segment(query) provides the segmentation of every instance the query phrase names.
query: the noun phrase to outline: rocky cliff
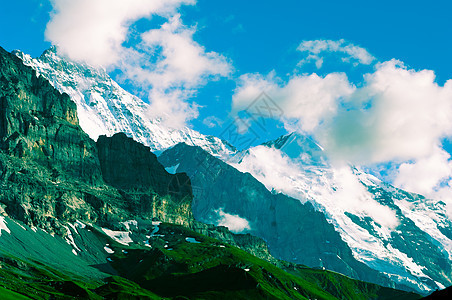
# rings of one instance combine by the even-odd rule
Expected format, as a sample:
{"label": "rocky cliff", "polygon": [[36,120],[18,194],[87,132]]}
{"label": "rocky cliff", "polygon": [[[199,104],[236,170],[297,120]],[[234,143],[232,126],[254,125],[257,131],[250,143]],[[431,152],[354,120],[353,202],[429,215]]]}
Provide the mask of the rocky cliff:
{"label": "rocky cliff", "polygon": [[61,94],[56,90],[42,77],[37,77],[35,71],[28,67],[24,66],[21,60],[0,48],[0,146],[3,152],[18,158],[28,159],[45,167],[53,168],[55,179],[61,173],[66,174],[71,177],[92,184],[98,184],[101,177],[95,144],[79,127],[76,110],[76,106],[67,95]]}
{"label": "rocky cliff", "polygon": [[[37,76],[33,69],[24,65],[20,59],[0,48],[0,187],[3,191],[0,196],[1,213],[12,217],[29,225],[43,228],[50,232],[65,234],[64,223],[78,220],[106,225],[135,217],[150,218],[158,218],[162,221],[184,224],[188,224],[191,217],[191,190],[187,175],[182,174],[172,175],[167,173],[148,148],[122,135],[116,135],[111,138],[102,137],[97,144],[81,129],[78,123],[76,106],[66,94],[61,94],[50,85],[46,79]],[[183,188],[173,182],[188,182]]]}

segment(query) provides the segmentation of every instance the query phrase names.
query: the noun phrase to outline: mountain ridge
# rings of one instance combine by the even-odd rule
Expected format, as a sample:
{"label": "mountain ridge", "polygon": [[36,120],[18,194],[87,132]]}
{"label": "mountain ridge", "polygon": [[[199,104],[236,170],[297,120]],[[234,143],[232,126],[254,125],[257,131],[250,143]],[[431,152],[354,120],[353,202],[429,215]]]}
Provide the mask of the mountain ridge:
{"label": "mountain ridge", "polygon": [[[236,241],[247,239],[246,244],[256,243],[256,251],[266,252],[261,240],[249,235],[233,235],[224,228],[218,228],[193,221],[190,212],[192,194],[188,185],[175,190],[177,198],[161,187],[171,186],[171,180],[185,174],[168,174],[146,147],[120,133],[93,141],[78,127],[75,106],[67,96],[60,93],[17,58],[0,48],[0,100],[4,109],[0,111],[1,139],[0,163],[2,170],[0,181],[8,189],[0,195],[0,202],[3,210],[0,220],[0,294],[4,297],[23,299],[93,299],[112,298],[157,299],[173,297],[216,299],[220,297],[240,299],[334,299],[346,297],[353,299],[381,298],[387,299],[398,294],[413,300],[420,296],[354,280],[326,271],[318,271],[279,261],[280,268],[224,242],[229,237]],[[189,229],[190,223],[194,227],[217,236],[220,240],[205,236]],[[112,161],[112,155],[119,159],[131,156],[131,163],[120,165]],[[119,175],[119,170],[133,176],[129,182]],[[82,164],[85,158],[90,164],[88,169]],[[134,161],[145,165],[135,169]],[[113,174],[105,174],[101,170],[108,170]],[[118,187],[106,185],[105,180]],[[23,208],[19,211],[14,203]]]}
{"label": "mountain ridge", "polygon": [[[248,172],[255,178],[266,186],[268,190],[276,193],[281,192],[304,203],[308,200],[317,211],[322,212],[341,235],[343,240],[353,249],[353,256],[382,272],[389,272],[395,281],[401,280],[412,287],[424,291],[430,290],[451,283],[449,269],[445,263],[446,253],[439,248],[443,245],[449,252],[450,238],[450,221],[440,215],[441,208],[434,208],[432,203],[424,204],[420,202],[411,210],[412,204],[416,201],[414,196],[393,190],[357,169],[348,169],[334,170],[324,156],[322,148],[314,142],[299,135],[293,134],[276,142],[272,142],[240,152],[217,138],[204,136],[189,129],[173,131],[163,127],[155,119],[148,125],[141,124],[146,122],[144,102],[122,90],[103,70],[96,70],[87,66],[76,64],[56,55],[54,51],[48,51],[39,59],[34,59],[20,52],[15,52],[24,62],[37,70],[39,74],[50,79],[53,85],[61,91],[67,91],[75,101],[80,112],[86,127],[99,112],[103,119],[95,121],[103,123],[97,127],[105,131],[110,135],[124,128],[128,136],[135,137],[152,149],[160,151],[172,147],[180,142],[186,142],[191,145],[197,145],[241,171]],[[403,219],[403,227],[410,230],[412,239],[406,246],[402,241],[401,235],[390,226],[381,226],[381,222],[386,220],[368,219],[364,210],[368,208],[375,208],[374,212],[384,211],[395,220]],[[334,208],[335,198],[338,192],[346,190],[345,186],[350,183],[345,180],[352,180],[351,191],[358,186],[359,194],[352,196],[358,198],[365,195],[363,204],[354,209]],[[292,167],[292,173],[282,169],[271,175],[262,167],[275,162],[281,158],[282,165]],[[416,255],[415,237],[418,237],[428,254],[426,260]],[[253,153],[270,154],[265,149],[273,149],[272,156],[264,162],[253,163]],[[436,275],[427,270],[428,275],[423,272],[424,264],[432,266]],[[434,224],[428,223],[425,216],[431,214],[435,217]],[[110,119],[116,125],[111,128],[104,128]],[[409,254],[403,252],[391,253],[397,251],[400,246]],[[386,197],[373,197],[378,193],[386,195]],[[445,268],[445,275],[440,275],[441,267]],[[395,239],[396,247],[387,241]],[[119,111],[119,115],[112,115],[112,111]],[[342,198],[347,200],[347,195],[342,193]],[[155,133],[151,138],[147,132]],[[166,167],[177,167],[175,163]],[[126,103],[129,107],[122,106],[122,102]],[[430,277],[438,276],[435,281]],[[248,161],[249,165],[245,165],[243,161]],[[95,78],[101,78],[99,83]],[[410,199],[407,204],[404,199]]]}

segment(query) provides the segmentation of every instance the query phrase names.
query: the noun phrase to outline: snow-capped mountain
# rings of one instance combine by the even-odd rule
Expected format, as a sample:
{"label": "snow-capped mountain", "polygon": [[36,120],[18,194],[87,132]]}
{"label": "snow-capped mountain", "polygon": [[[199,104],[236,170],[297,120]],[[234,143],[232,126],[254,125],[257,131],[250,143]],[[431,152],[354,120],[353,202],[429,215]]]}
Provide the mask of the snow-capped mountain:
{"label": "snow-capped mountain", "polygon": [[45,52],[38,58],[34,58],[17,50],[13,53],[23,60],[24,64],[32,67],[36,71],[38,76],[43,76],[58,90],[62,93],[67,93],[77,105],[78,115],[82,129],[95,141],[101,135],[111,136],[116,133],[121,132],[150,147],[152,151],[157,152],[183,142],[201,147],[212,155],[220,157],[227,156],[235,152],[234,148],[225,142],[213,136],[206,136],[187,127],[180,129],[169,128],[156,119],[147,118],[148,104],[123,89],[108,75],[104,69],[94,68],[85,64],[73,62],[58,55],[55,46]]}
{"label": "snow-capped mountain", "polygon": [[203,135],[189,128],[177,129],[168,128],[158,120],[147,118],[148,105],[123,89],[103,70],[70,61],[56,54],[56,48],[51,48],[35,59],[19,51],[14,52],[26,64],[35,69],[38,75],[48,79],[53,86],[61,92],[67,93],[77,105],[78,115],[82,129],[95,140],[101,135],[112,135],[120,131],[148,146],[154,151],[162,151],[181,142],[200,147],[207,152],[223,160],[242,172],[248,172],[273,192],[280,192],[298,200],[311,203],[318,211],[322,212],[351,249],[355,258],[409,289],[428,291],[452,284],[451,260],[452,256],[452,222],[445,214],[444,203],[431,200],[395,188],[349,165],[333,166],[321,147],[307,137],[295,134],[288,135],[271,142],[237,153],[234,147],[215,137]]}
{"label": "snow-capped mountain", "polygon": [[431,200],[390,186],[350,165],[332,166],[320,146],[308,138],[297,134],[291,134],[260,146],[254,147],[237,155],[229,163],[241,171],[250,173],[270,190],[283,193],[304,202],[309,202],[325,215],[351,249],[355,258],[387,276],[398,283],[417,290],[426,291],[450,285],[452,277],[450,262],[452,255],[452,222],[445,214],[445,203]]}

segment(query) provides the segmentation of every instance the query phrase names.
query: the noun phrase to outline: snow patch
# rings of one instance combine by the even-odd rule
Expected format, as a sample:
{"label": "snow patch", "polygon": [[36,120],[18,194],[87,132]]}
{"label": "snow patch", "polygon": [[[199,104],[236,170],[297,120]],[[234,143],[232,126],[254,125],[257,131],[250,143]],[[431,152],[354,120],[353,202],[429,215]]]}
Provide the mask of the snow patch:
{"label": "snow patch", "polygon": [[[66,242],[70,245],[75,249],[80,252],[81,251],[80,249],[75,242],[73,234],[69,228],[68,226],[63,226],[66,228],[67,232]],[[75,230],[75,226],[74,228],[74,232],[78,234],[79,233]],[[72,227],[74,226],[72,224],[68,224]]]}
{"label": "snow patch", "polygon": [[105,245],[104,249],[107,253],[112,254],[115,252],[110,248],[106,246]]}
{"label": "snow patch", "polygon": [[180,162],[179,164],[169,167],[165,168],[166,171],[171,174],[176,174],[177,172],[178,166],[179,168]]}
{"label": "snow patch", "polygon": [[113,239],[114,240],[119,243],[127,246],[131,243],[133,243],[133,241],[130,237],[130,232],[118,231],[114,231],[104,228],[102,228],[103,232]]}
{"label": "snow patch", "polygon": [[138,228],[138,222],[135,220],[127,220],[129,221],[121,222],[121,224],[123,224],[125,226],[128,231],[132,230],[131,229],[131,225],[132,226],[136,228]]}
{"label": "snow patch", "polygon": [[7,224],[5,220],[5,217],[0,217],[0,236],[2,231],[6,231],[9,234],[11,234],[11,232],[9,228],[8,228],[6,224]]}

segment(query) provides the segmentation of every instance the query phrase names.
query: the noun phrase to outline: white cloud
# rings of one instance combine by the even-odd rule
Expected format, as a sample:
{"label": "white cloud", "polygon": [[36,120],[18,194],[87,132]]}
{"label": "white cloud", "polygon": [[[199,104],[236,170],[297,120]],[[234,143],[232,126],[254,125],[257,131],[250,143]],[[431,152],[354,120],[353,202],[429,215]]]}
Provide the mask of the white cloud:
{"label": "white cloud", "polygon": [[220,119],[214,116],[209,116],[205,118],[204,117],[203,124],[210,128],[222,126],[224,122]]}
{"label": "white cloud", "polygon": [[341,73],[332,73],[322,78],[316,74],[297,76],[293,76],[286,84],[282,83],[281,79],[275,77],[271,72],[266,78],[258,74],[246,74],[241,76],[238,86],[233,96],[233,111],[236,112],[247,108],[256,98],[261,92],[265,91],[269,96],[283,111],[283,117],[288,131],[298,130],[306,132],[314,132],[321,123],[335,115],[341,100],[354,92],[354,87],[349,83],[346,75]]}
{"label": "white cloud", "polygon": [[433,191],[440,188],[439,183],[440,183],[449,178],[452,173],[452,163],[450,160],[450,154],[441,149],[437,148],[434,154],[410,163],[410,162],[401,164],[397,171],[397,176],[394,181],[395,185],[399,186],[405,190],[418,193],[427,196]]}
{"label": "white cloud", "polygon": [[366,82],[363,87],[355,91],[348,106],[339,111],[337,115],[322,127],[316,134],[321,142],[330,153],[338,158],[348,160],[360,164],[369,164],[382,162],[397,161],[401,162],[411,160],[421,159],[434,154],[443,137],[452,135],[452,120],[449,116],[452,112],[452,81],[448,81],[443,87],[436,84],[434,73],[428,70],[417,71],[408,69],[399,61],[393,60],[377,65],[375,73],[365,75]]}
{"label": "white cloud", "polygon": [[[195,27],[188,27],[184,25],[177,10],[181,5],[194,5],[196,0],[132,0],[128,1],[116,0],[52,0],[53,10],[46,31],[46,38],[58,46],[59,53],[78,61],[82,61],[95,66],[100,66],[110,69],[120,69],[123,79],[137,85],[140,89],[149,91],[149,116],[178,127],[185,125],[188,121],[198,116],[198,105],[189,101],[197,89],[209,80],[228,75],[232,69],[228,61],[218,53],[208,51],[194,40]],[[137,42],[129,46],[125,44],[131,36],[133,23],[144,18],[149,19],[157,15],[164,17],[168,20],[158,28],[154,28],[137,36]]]}
{"label": "white cloud", "polygon": [[139,0],[51,0],[53,11],[45,33],[47,39],[53,43],[59,45],[59,51],[72,59],[86,62],[92,65],[106,67],[116,63],[121,59],[123,48],[122,44],[126,41],[132,23],[142,18],[149,18],[155,14],[169,14],[182,4],[194,4],[195,0],[157,0],[153,1]]}
{"label": "white cloud", "polygon": [[[334,163],[350,163],[371,168],[383,163],[390,163],[394,167],[386,172],[396,186],[435,199],[447,201],[452,217],[452,161],[448,153],[441,148],[443,139],[452,137],[452,79],[441,85],[436,82],[434,72],[429,70],[415,70],[407,68],[401,61],[393,60],[375,65],[375,71],[365,75],[362,83],[358,87],[354,87],[344,74],[332,73],[321,78],[315,74],[291,77],[286,83],[273,73],[265,77],[258,74],[248,74],[241,77],[233,98],[233,113],[243,109],[263,90],[284,110],[284,115],[281,119],[288,131],[296,131],[314,136],[325,149]],[[283,177],[291,176],[284,173],[280,176],[266,172],[258,178],[265,184],[278,187],[282,191],[290,194],[288,183]],[[318,53],[331,46],[322,44],[312,45],[313,52]],[[284,161],[279,160],[266,154],[267,160],[285,165]],[[258,169],[253,173],[260,174]],[[247,167],[253,171],[252,166]]]}
{"label": "white cloud", "polygon": [[346,42],[346,41],[342,39],[337,41],[333,40],[316,40],[304,41],[298,46],[297,50],[301,52],[305,52],[309,53],[306,59],[300,62],[303,63],[313,61],[315,62],[317,68],[321,68],[323,64],[324,59],[322,54],[327,53],[333,53],[343,55],[342,61],[347,62],[352,62],[355,64],[359,63],[361,64],[368,65],[372,63],[375,59],[367,50],[361,47]]}
{"label": "white cloud", "polygon": [[374,199],[372,194],[368,192],[364,185],[360,182],[358,178],[351,170],[349,166],[334,169],[334,179],[337,189],[334,193],[334,197],[337,202],[337,205],[345,211],[355,214],[364,214],[370,217],[378,223],[383,226],[391,229],[395,229],[399,225],[399,221],[394,211],[390,208],[381,204]]}
{"label": "white cloud", "polygon": [[252,148],[247,156],[245,156],[243,160],[236,164],[231,163],[235,168],[242,172],[248,172],[250,173],[270,190],[274,189],[287,195],[297,198],[298,194],[293,188],[293,175],[299,173],[298,167],[286,156],[282,154],[280,150],[263,146],[258,146]]}
{"label": "white cloud", "polygon": [[248,230],[252,230],[251,229],[249,222],[244,218],[240,217],[240,216],[227,213],[224,212],[223,209],[219,209],[214,212],[218,214],[217,226],[225,226],[231,231],[235,233],[241,233]]}
{"label": "white cloud", "polygon": [[244,109],[264,90],[283,111],[282,121],[288,131],[297,131],[313,135],[335,160],[350,162],[360,165],[367,165],[395,161],[399,162],[421,159],[433,154],[444,138],[452,135],[452,91],[452,79],[441,86],[436,83],[434,72],[427,70],[416,71],[407,68],[400,61],[393,60],[376,65],[375,72],[364,75],[364,83],[358,88],[352,85],[344,73],[331,73],[321,78],[318,74],[305,75],[296,75],[284,82],[272,73],[265,77],[259,74],[246,74],[241,77],[232,99],[234,113]]}
{"label": "white cloud", "polygon": [[179,14],[176,14],[158,29],[151,30],[142,34],[143,43],[140,48],[147,53],[154,53],[161,48],[161,57],[151,67],[151,72],[142,72],[133,77],[135,80],[144,81],[160,89],[166,89],[181,86],[188,88],[198,87],[207,76],[227,76],[231,71],[231,67],[224,57],[214,52],[207,52],[203,47],[193,40],[193,36],[195,32],[195,28],[186,27],[182,22]]}
{"label": "white cloud", "polygon": [[451,155],[441,148],[436,148],[433,154],[424,158],[411,162],[402,163],[398,168],[394,175],[395,175],[394,184],[402,189],[420,194],[432,199],[439,199],[443,201],[447,204],[449,216],[452,216],[452,166]]}

